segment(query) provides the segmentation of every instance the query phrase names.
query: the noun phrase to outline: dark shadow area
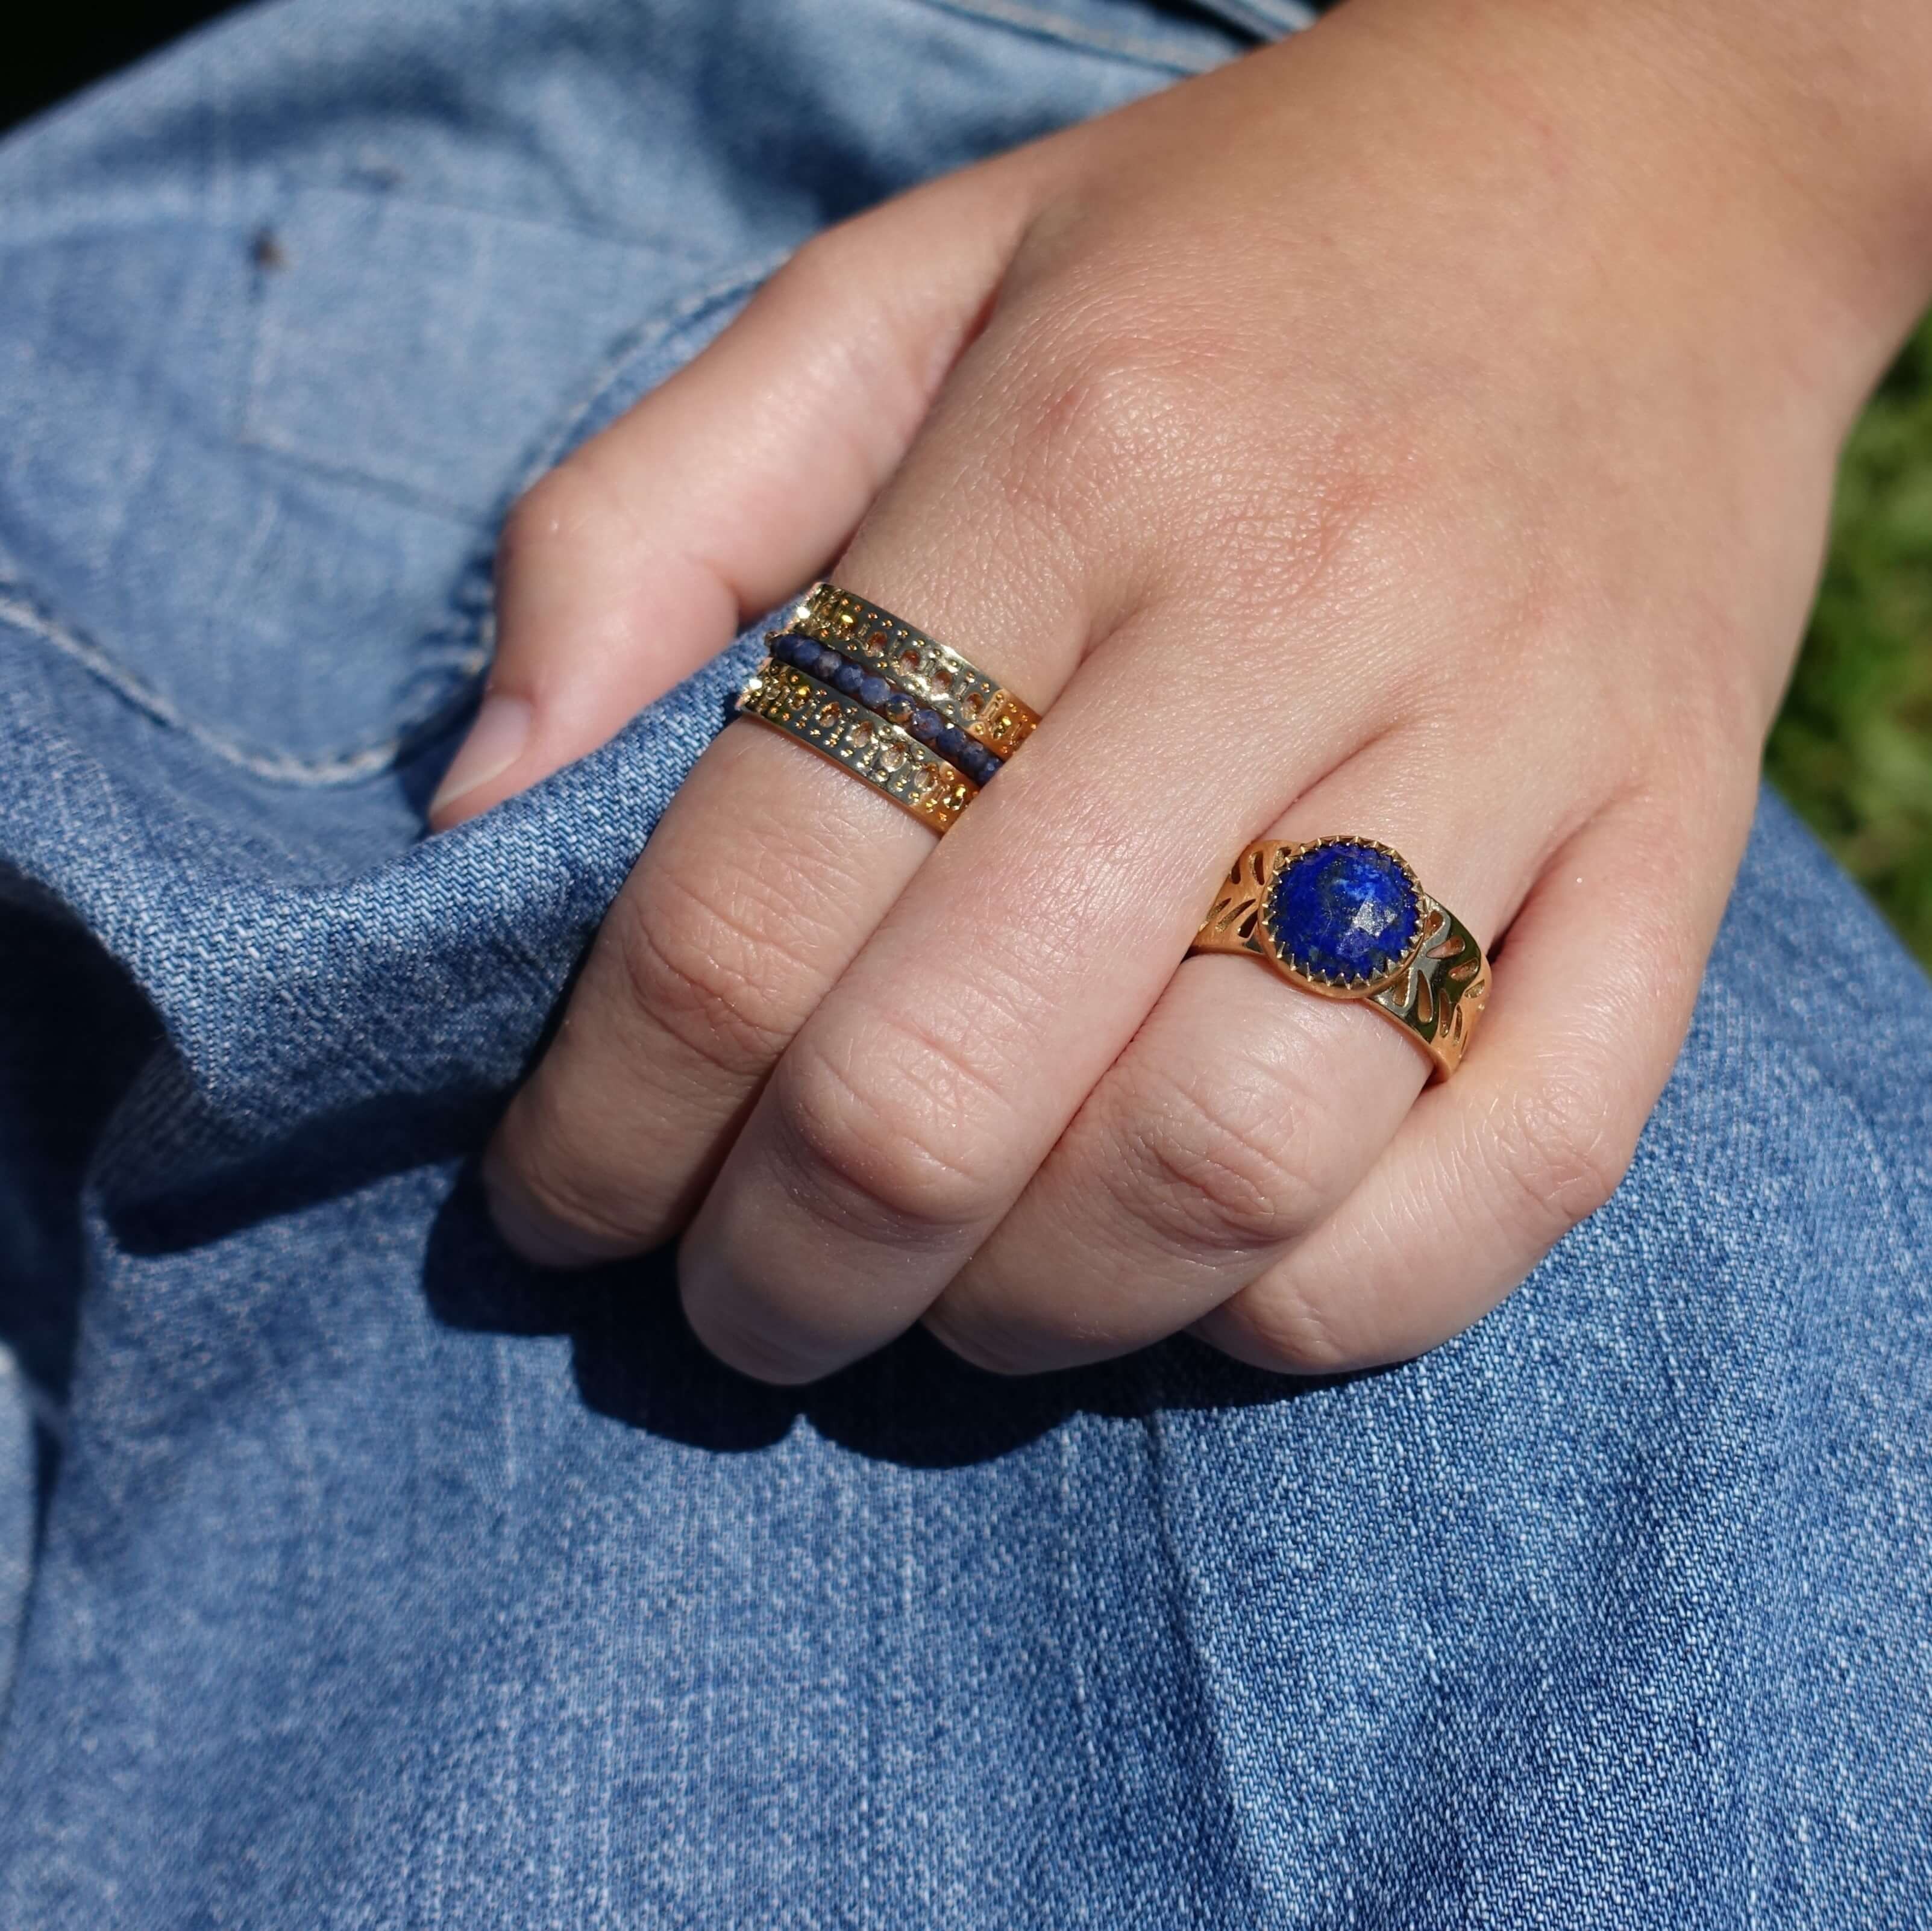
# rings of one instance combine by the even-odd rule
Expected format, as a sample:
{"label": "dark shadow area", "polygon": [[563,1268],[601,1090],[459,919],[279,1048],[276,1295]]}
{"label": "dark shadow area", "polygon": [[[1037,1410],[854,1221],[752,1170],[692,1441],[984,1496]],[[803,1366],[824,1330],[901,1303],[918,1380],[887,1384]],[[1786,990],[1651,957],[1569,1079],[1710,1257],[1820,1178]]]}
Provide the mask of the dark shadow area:
{"label": "dark shadow area", "polygon": [[[110,1112],[159,1042],[159,1028],[147,1002],[96,941],[58,908],[41,907],[34,891],[11,877],[0,877],[0,1340],[14,1351],[26,1376],[51,1405],[65,1401],[77,1338],[82,1282],[81,1193],[88,1165]],[[44,1505],[55,1473],[58,1444],[44,1418],[38,1430],[40,1490]]]}
{"label": "dark shadow area", "polygon": [[0,132],[158,48],[232,7],[204,0],[94,0],[70,8],[15,7],[0,38]]}
{"label": "dark shadow area", "polygon": [[550,1271],[526,1264],[503,1243],[490,1222],[472,1157],[501,1109],[501,1093],[464,1089],[412,1100],[388,1096],[327,1119],[187,1190],[163,1186],[144,1204],[127,1198],[124,1155],[142,1138],[141,1117],[179,1098],[164,1081],[150,1082],[116,1120],[115,1195],[103,1201],[113,1237],[135,1254],[178,1252],[424,1165],[463,1157],[465,1168],[430,1228],[422,1285],[432,1314],[446,1327],[466,1333],[569,1338],[577,1388],[587,1408],[625,1425],[715,1452],[750,1452],[776,1444],[800,1421],[855,1453],[913,1467],[954,1467],[999,1457],[1040,1437],[1078,1411],[1133,1418],[1167,1408],[1228,1408],[1292,1399],[1323,1382],[1282,1378],[1247,1368],[1183,1336],[1124,1360],[1025,1378],[994,1376],[966,1364],[917,1329],[878,1354],[823,1381],[800,1388],[774,1388],[730,1370],[704,1351],[682,1315],[670,1251],[582,1273]]}
{"label": "dark shadow area", "polygon": [[427,826],[428,806],[475,718],[482,692],[480,677],[452,706],[448,712],[423,730],[400,756],[393,768],[393,778],[412,814]]}
{"label": "dark shadow area", "polygon": [[1228,1408],[1292,1400],[1328,1381],[1280,1378],[1246,1367],[1184,1336],[1121,1360],[1076,1370],[1021,1378],[998,1377],[968,1366],[917,1328],[879,1354],[819,1383],[776,1389],[736,1373],[707,1354],[682,1318],[669,1252],[579,1274],[561,1274],[522,1263],[495,1234],[474,1170],[466,1171],[434,1225],[424,1264],[424,1288],[433,1312],[447,1325],[464,1330],[517,1336],[567,1335],[572,1341],[577,1387],[589,1408],[628,1426],[716,1452],[748,1452],[776,1444],[800,1420],[856,1454],[920,1468],[958,1466],[1000,1457],[1040,1437],[1078,1412],[1134,1418],[1168,1408]]}
{"label": "dark shadow area", "polygon": [[[405,1172],[468,1156],[480,1148],[502,1109],[506,1096],[495,1088],[463,1084],[431,1095],[382,1096],[310,1121],[256,1152],[216,1166],[195,1182],[184,1183],[170,1173],[166,1156],[187,1137],[182,1123],[197,1103],[185,1086],[163,1078],[142,1089],[138,1108],[116,1122],[110,1182],[102,1189],[101,1205],[112,1237],[130,1254],[152,1258],[214,1243],[262,1222],[301,1212]],[[161,1147],[164,1156],[144,1171],[141,1150],[147,1142]],[[144,1123],[166,1115],[168,1125],[150,1135]]]}

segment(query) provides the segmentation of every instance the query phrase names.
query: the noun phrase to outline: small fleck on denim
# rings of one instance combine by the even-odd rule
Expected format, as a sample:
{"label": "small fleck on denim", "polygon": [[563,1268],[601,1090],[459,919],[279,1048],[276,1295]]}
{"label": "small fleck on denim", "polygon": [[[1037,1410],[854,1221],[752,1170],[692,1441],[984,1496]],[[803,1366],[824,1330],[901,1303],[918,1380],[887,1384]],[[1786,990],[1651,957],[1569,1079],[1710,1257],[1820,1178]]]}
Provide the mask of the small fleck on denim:
{"label": "small fleck on denim", "polygon": [[1270,1380],[1180,1341],[1098,1370],[1010,1384],[962,1367],[917,1335],[820,1387],[780,1392],[734,1378],[694,1348],[661,1260],[560,1281],[526,1271],[491,1237],[469,1165],[611,897],[748,661],[747,640],[580,763],[472,825],[425,838],[422,815],[488,659],[492,532],[519,484],[695,352],[803,237],[884,194],[1219,62],[1304,10],[1264,0],[284,0],[245,12],[0,145],[0,1925],[19,1931],[394,1931],[394,1927],[1921,1927],[1932,1921],[1932,990],[1816,846],[1767,800],[1682,1060],[1621,1192],[1492,1318],[1414,1364],[1332,1382]]}

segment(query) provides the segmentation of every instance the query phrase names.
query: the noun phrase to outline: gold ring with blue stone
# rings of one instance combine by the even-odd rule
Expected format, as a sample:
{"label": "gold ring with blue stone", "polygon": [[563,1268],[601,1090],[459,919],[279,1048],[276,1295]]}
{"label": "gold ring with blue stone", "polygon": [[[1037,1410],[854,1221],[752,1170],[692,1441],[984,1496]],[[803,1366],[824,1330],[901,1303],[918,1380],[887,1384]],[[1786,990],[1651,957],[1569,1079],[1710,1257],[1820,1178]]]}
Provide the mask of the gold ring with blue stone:
{"label": "gold ring with blue stone", "polygon": [[1448,1077],[1460,1064],[1488,999],[1492,972],[1481,947],[1462,922],[1424,892],[1408,865],[1391,847],[1364,837],[1338,836],[1298,844],[1269,841],[1250,845],[1230,871],[1192,945],[1196,952],[1243,952],[1264,959],[1292,983],[1327,997],[1364,1001],[1400,1026],[1427,1052],[1437,1077]]}

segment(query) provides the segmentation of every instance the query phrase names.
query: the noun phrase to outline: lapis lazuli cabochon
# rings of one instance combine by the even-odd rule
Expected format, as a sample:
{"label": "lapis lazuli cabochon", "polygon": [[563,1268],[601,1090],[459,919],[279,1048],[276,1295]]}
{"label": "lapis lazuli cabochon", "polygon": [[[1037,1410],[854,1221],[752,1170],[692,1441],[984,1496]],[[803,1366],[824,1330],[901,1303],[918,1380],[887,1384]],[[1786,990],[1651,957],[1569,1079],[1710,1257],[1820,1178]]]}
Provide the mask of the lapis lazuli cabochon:
{"label": "lapis lazuli cabochon", "polygon": [[1344,982],[1373,979],[1390,970],[1412,947],[1421,917],[1417,893],[1404,868],[1393,856],[1366,844],[1338,841],[1317,847],[1291,860],[1278,874],[1268,898],[1267,917],[1276,949],[1288,962],[1310,976]]}

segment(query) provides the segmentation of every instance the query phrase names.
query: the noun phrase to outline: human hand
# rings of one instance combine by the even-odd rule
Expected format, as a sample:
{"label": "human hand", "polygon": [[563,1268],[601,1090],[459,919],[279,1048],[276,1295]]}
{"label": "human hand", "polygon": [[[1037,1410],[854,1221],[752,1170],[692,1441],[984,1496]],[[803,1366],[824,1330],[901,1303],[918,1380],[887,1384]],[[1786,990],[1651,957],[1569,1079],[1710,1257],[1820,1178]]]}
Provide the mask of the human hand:
{"label": "human hand", "polygon": [[[1810,600],[1838,439],[1922,293],[1925,180],[1913,119],[1872,73],[1932,67],[1926,29],[1897,6],[1882,52],[1793,5],[1767,56],[1762,9],[1357,0],[1300,39],[903,197],[811,244],[712,349],[536,487],[506,533],[494,696],[434,815],[452,823],[589,749],[840,550],[836,580],[952,643],[1049,715],[942,844],[872,790],[765,730],[729,728],[698,763],[609,916],[552,1048],[507,1112],[485,1165],[500,1222],[527,1254],[568,1264],[644,1249],[682,1231],[682,1291],[700,1337],[747,1372],[788,1382],[836,1369],[921,1318],[967,1358],[1006,1371],[1059,1366],[1126,1351],[1184,1328],[1264,1366],[1329,1371],[1414,1354],[1474,1319],[1614,1187],[1676,1053],[1750,820],[1760,751]],[[1250,840],[1343,832],[1385,840],[1498,955],[1486,1029],[1456,1078],[1420,1095],[1426,1062],[1372,1012],[1301,995],[1247,961],[1182,956],[1227,866]]]}

